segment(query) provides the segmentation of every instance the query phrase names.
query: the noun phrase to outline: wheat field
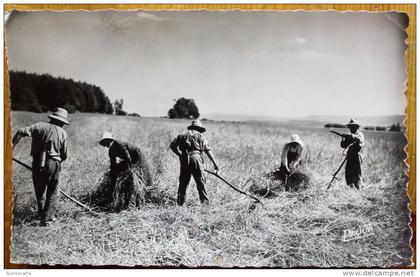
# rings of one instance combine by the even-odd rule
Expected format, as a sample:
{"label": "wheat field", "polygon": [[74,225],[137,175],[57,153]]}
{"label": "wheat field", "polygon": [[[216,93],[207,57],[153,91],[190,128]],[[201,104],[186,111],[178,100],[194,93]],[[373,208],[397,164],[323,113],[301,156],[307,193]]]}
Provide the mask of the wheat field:
{"label": "wheat field", "polygon": [[[107,150],[96,143],[103,131],[111,131],[116,138],[136,144],[143,150],[152,167],[155,191],[162,201],[147,203],[139,209],[132,209],[116,213],[99,212],[100,217],[94,217],[66,199],[61,197],[57,222],[47,227],[39,227],[36,218],[36,203],[30,172],[19,165],[13,163],[13,220],[11,244],[11,263],[62,265],[98,265],[186,267],[275,267],[279,268],[310,267],[393,267],[411,264],[411,257],[408,200],[406,193],[405,139],[402,133],[365,132],[366,146],[363,163],[364,185],[360,191],[347,188],[341,171],[339,180],[326,192],[327,185],[343,158],[339,144],[339,138],[320,128],[301,128],[278,124],[219,122],[205,121],[207,131],[205,135],[212,147],[223,177],[240,187],[250,178],[262,176],[280,164],[280,154],[284,143],[291,134],[298,133],[307,146],[304,167],[311,178],[310,189],[298,193],[280,192],[277,197],[263,200],[264,205],[254,205],[250,199],[237,193],[217,179],[208,174],[206,187],[211,204],[201,207],[193,179],[188,189],[186,206],[180,207],[175,206],[179,169],[178,160],[169,148],[170,141],[179,133],[185,130],[190,121],[159,118],[144,118],[75,113],[70,115],[72,124],[66,127],[70,143],[68,160],[63,163],[60,183],[61,189],[81,200],[97,186],[109,165]],[[18,128],[47,118],[45,113],[12,112],[13,135]],[[348,242],[342,240],[344,231],[359,226],[371,226],[374,233]],[[30,139],[26,138],[14,149],[13,157],[30,164]],[[212,169],[208,159],[205,167]]]}

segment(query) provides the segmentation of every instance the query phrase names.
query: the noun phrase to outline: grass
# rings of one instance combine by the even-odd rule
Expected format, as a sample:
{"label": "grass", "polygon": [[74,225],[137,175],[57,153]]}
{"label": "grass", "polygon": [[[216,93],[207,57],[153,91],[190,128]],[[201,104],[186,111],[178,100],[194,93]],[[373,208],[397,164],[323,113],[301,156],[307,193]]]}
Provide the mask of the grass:
{"label": "grass", "polygon": [[[305,168],[311,178],[310,189],[299,193],[281,192],[278,197],[264,200],[264,206],[258,205],[254,208],[250,199],[235,192],[220,181],[208,175],[207,189],[211,206],[200,206],[194,182],[191,182],[187,193],[187,205],[181,208],[175,205],[179,168],[178,160],[169,149],[170,141],[187,127],[189,121],[152,118],[121,117],[91,114],[71,114],[71,126],[66,127],[70,141],[69,159],[62,165],[61,188],[75,197],[80,199],[97,186],[109,166],[107,150],[96,143],[103,131],[110,131],[119,139],[137,144],[150,160],[156,193],[162,197],[161,203],[148,203],[139,210],[133,209],[119,213],[101,213],[100,218],[92,217],[64,198],[60,201],[59,222],[45,228],[39,227],[36,220],[36,203],[29,171],[17,165],[13,164],[13,215],[11,261],[15,263],[36,264],[74,264],[144,266],[233,267],[391,267],[411,264],[411,257],[408,200],[406,193],[405,137],[401,134],[365,132],[367,146],[363,166],[365,184],[360,191],[347,188],[343,178],[326,193],[326,187],[333,173],[343,159],[338,138],[322,129],[312,128],[300,128],[276,124],[244,124],[224,122],[206,122],[206,135],[222,170],[221,175],[238,187],[254,176],[261,176],[279,166],[282,145],[292,133],[298,133],[306,144],[307,150]],[[20,127],[46,118],[45,114],[12,112],[13,134]],[[345,229],[373,225],[374,234],[348,242],[341,240]],[[13,156],[29,163],[30,139],[25,139],[15,148]],[[206,167],[211,168],[209,160]]]}

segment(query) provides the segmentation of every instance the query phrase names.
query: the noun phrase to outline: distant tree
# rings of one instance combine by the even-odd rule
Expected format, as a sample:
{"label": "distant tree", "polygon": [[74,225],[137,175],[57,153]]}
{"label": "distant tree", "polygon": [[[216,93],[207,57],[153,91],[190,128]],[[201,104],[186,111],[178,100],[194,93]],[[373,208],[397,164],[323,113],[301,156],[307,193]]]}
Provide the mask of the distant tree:
{"label": "distant tree", "polygon": [[402,129],[399,123],[395,124],[392,124],[392,125],[389,130],[389,131],[394,132],[401,132],[402,130]]}
{"label": "distant tree", "polygon": [[119,99],[115,100],[114,105],[114,110],[116,115],[127,115],[127,113],[123,110],[123,106],[124,102],[123,99],[117,100]]}
{"label": "distant tree", "polygon": [[376,131],[386,131],[386,127],[382,126],[376,126]]}
{"label": "distant tree", "polygon": [[199,111],[193,99],[179,98],[174,105],[168,112],[168,117],[171,118],[187,118],[194,119],[199,117],[200,115]]}
{"label": "distant tree", "polygon": [[326,128],[347,128],[346,125],[341,124],[337,123],[328,123],[323,126]]}
{"label": "distant tree", "polygon": [[371,130],[369,131],[375,130],[375,127],[373,126],[366,126],[362,128],[365,130]]}
{"label": "distant tree", "polygon": [[128,116],[141,117],[138,113],[129,113]]}
{"label": "distant tree", "polygon": [[69,104],[64,104],[66,105],[61,106],[69,112],[67,113],[75,113],[76,111],[76,109],[73,105]]}

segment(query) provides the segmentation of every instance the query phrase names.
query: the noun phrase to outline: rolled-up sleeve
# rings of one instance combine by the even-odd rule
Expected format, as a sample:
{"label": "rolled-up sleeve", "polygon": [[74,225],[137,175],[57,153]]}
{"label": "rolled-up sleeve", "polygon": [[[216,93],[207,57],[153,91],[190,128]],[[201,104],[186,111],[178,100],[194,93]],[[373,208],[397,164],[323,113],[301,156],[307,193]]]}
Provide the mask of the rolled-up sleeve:
{"label": "rolled-up sleeve", "polygon": [[68,142],[67,138],[65,138],[61,146],[60,153],[60,157],[62,162],[63,161],[67,159],[68,147]]}
{"label": "rolled-up sleeve", "polygon": [[364,135],[360,132],[358,133],[353,135],[354,140],[359,144],[359,146],[363,147],[364,145]]}
{"label": "rolled-up sleeve", "polygon": [[209,144],[206,138],[204,137],[202,137],[202,150],[205,151],[211,151],[212,149]]}
{"label": "rolled-up sleeve", "polygon": [[285,167],[286,166],[288,165],[287,154],[290,148],[289,144],[285,144],[282,151],[281,158],[281,165],[282,163]]}

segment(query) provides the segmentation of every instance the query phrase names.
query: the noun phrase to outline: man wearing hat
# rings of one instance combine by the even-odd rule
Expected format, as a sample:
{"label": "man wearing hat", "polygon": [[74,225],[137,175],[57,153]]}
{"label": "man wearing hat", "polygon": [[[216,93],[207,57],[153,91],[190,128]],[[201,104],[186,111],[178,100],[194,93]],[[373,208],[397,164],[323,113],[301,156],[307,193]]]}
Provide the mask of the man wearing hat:
{"label": "man wearing hat", "polygon": [[180,163],[180,169],[179,184],[177,200],[177,204],[181,206],[184,204],[186,191],[192,175],[196,183],[200,200],[202,204],[209,204],[205,188],[206,180],[204,172],[204,160],[202,154],[204,151],[213,164],[216,172],[220,170],[215,160],[212,150],[204,136],[202,135],[206,130],[198,119],[192,121],[191,125],[187,129],[189,130],[180,134],[170,145],[171,150],[179,157]]}
{"label": "man wearing hat", "polygon": [[357,189],[359,189],[361,184],[362,178],[362,173],[361,169],[362,159],[360,153],[361,150],[364,146],[364,135],[358,130],[360,126],[359,122],[355,119],[351,119],[349,123],[346,125],[350,130],[350,134],[344,136],[341,142],[341,147],[347,149],[347,160],[345,170],[345,177],[347,185],[355,187]]}
{"label": "man wearing hat", "polygon": [[67,159],[67,133],[62,127],[69,124],[67,111],[62,108],[58,108],[55,112],[48,116],[51,120],[48,122],[42,122],[36,123],[18,130],[12,140],[12,146],[14,148],[18,144],[22,137],[32,136],[31,153],[33,158],[32,167],[32,174],[36,197],[37,198],[38,214],[42,226],[46,226],[48,222],[56,221],[55,215],[59,199],[59,176],[61,169],[61,162]]}
{"label": "man wearing hat", "polygon": [[[281,156],[281,165],[279,170],[280,174],[280,178],[283,183],[285,183],[288,175],[290,174],[292,169],[294,169],[299,165],[301,161],[304,148],[304,145],[298,134],[293,134],[286,143],[283,148]],[[286,191],[288,188],[286,185]]]}
{"label": "man wearing hat", "polygon": [[[147,161],[145,156],[139,147],[130,143],[114,139],[110,132],[104,132],[99,142],[99,144],[105,147],[109,148],[110,167],[111,183],[111,190],[115,190],[116,182],[119,172],[123,169],[130,169],[130,172],[137,175],[143,181],[145,186],[152,186],[152,178],[149,165]],[[127,194],[126,197],[125,207],[123,208],[128,208],[129,203],[132,195]],[[140,199],[136,198],[135,200],[137,208],[140,203]],[[117,165],[117,158],[121,159],[121,163]],[[135,195],[133,196],[137,197],[140,195]]]}

